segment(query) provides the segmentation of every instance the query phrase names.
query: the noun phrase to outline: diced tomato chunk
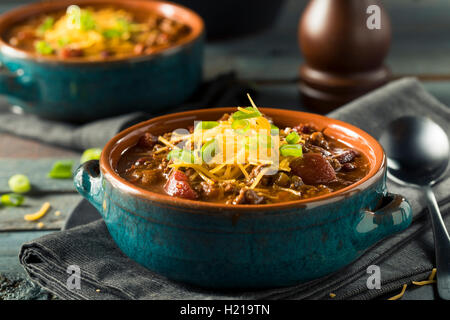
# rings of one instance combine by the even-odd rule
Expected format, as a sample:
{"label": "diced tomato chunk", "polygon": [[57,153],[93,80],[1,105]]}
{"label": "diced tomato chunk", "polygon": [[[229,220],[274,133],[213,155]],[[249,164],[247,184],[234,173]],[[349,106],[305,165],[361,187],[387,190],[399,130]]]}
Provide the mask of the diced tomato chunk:
{"label": "diced tomato chunk", "polygon": [[171,174],[169,178],[164,187],[165,191],[168,195],[192,200],[198,198],[198,194],[193,190],[189,183],[188,177],[181,171],[177,170]]}

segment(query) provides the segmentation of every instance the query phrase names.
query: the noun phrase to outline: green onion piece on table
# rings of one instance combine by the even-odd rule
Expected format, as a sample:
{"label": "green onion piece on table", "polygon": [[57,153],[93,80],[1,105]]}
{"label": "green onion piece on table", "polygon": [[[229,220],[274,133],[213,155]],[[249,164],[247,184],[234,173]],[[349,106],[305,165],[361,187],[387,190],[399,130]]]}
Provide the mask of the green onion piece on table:
{"label": "green onion piece on table", "polygon": [[88,161],[93,160],[99,160],[100,158],[101,153],[102,149],[96,148],[89,148],[91,149],[86,149],[83,153],[80,159],[80,162],[81,164]]}
{"label": "green onion piece on table", "polygon": [[24,193],[28,192],[31,188],[31,185],[29,180],[28,177],[22,174],[15,174],[17,175],[13,175],[8,181],[8,184],[11,191],[15,193]]}
{"label": "green onion piece on table", "polygon": [[282,156],[289,156],[298,157],[302,157],[302,146],[299,144],[286,144],[280,147],[280,152]]}
{"label": "green onion piece on table", "polygon": [[201,121],[196,125],[195,130],[199,130],[201,129],[206,130],[211,129],[219,125],[220,124],[216,121]]}
{"label": "green onion piece on table", "polygon": [[249,111],[251,111],[247,113],[240,110],[232,114],[233,121],[234,120],[239,120],[253,118],[262,116],[261,115],[261,114],[256,108],[252,107],[248,107],[244,109]]}
{"label": "green onion piece on table", "polygon": [[0,197],[0,201],[2,205],[9,206],[18,206],[22,205],[25,199],[25,197],[19,194],[11,193],[7,194],[4,194]]}
{"label": "green onion piece on table", "polygon": [[66,161],[58,161],[54,163],[52,168],[48,175],[50,178],[59,179],[65,179],[72,178],[72,171],[73,161],[68,160]]}
{"label": "green onion piece on table", "polygon": [[286,140],[288,144],[296,144],[300,141],[300,137],[297,132],[293,131],[286,136]]}

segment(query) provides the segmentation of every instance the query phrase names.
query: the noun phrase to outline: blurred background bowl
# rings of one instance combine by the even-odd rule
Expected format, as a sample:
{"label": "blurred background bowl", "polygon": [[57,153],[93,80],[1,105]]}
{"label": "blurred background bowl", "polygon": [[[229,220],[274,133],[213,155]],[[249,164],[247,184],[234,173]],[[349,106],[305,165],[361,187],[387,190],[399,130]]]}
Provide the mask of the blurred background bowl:
{"label": "blurred background bowl", "polygon": [[176,2],[192,9],[201,15],[205,22],[208,40],[214,40],[237,37],[259,32],[268,28],[272,25],[285,2],[284,0],[232,0],[222,1],[200,0],[174,0]]}
{"label": "blurred background bowl", "polygon": [[[190,97],[202,80],[202,73],[204,38],[204,24],[202,18],[190,9],[172,3],[160,1],[116,0],[58,0],[35,3],[7,12],[0,16],[0,60],[3,66],[0,72],[0,94],[6,95],[12,105],[18,106],[26,112],[35,114],[41,117],[72,122],[83,122],[135,111],[145,111],[150,112],[177,105]],[[168,18],[187,24],[191,29],[190,33],[173,46],[151,54],[121,58],[114,58],[103,61],[63,60],[56,57],[45,57],[10,46],[5,39],[12,25],[24,19],[48,12],[64,10],[71,4],[95,6],[114,6],[141,12],[155,12]]]}

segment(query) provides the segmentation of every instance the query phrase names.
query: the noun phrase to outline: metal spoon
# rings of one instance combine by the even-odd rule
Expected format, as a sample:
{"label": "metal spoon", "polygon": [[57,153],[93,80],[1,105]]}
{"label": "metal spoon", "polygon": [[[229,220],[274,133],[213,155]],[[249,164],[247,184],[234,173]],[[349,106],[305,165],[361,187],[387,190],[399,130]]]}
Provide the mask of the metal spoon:
{"label": "metal spoon", "polygon": [[439,210],[437,202],[431,187],[443,176],[449,164],[450,150],[448,137],[442,128],[430,119],[422,117],[406,116],[397,119],[390,123],[380,138],[380,142],[384,148],[388,158],[388,174],[394,181],[420,188],[424,191],[427,201],[434,235],[437,275],[437,284],[439,296],[443,299],[450,300],[450,238]]}

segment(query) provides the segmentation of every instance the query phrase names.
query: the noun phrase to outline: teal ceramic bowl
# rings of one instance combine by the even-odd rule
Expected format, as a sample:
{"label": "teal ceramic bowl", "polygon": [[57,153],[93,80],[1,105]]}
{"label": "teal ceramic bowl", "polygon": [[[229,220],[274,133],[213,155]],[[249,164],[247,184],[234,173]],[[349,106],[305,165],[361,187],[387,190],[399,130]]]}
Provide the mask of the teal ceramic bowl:
{"label": "teal ceramic bowl", "polygon": [[118,134],[103,149],[100,162],[96,161],[87,162],[78,169],[75,179],[76,189],[96,207],[101,214],[112,237],[122,251],[132,259],[146,267],[171,279],[205,287],[220,288],[266,288],[292,285],[321,277],[338,270],[352,262],[377,242],[407,228],[411,221],[412,214],[410,204],[400,195],[390,194],[386,189],[386,159],[382,148],[376,140],[363,131],[344,122],[313,114],[286,110],[262,108],[262,112],[272,118],[278,127],[292,127],[301,123],[312,123],[326,134],[355,148],[366,155],[371,165],[368,175],[358,182],[336,192],[310,199],[265,205],[227,205],[182,199],[155,193],[141,189],[121,178],[116,171],[118,160],[125,150],[136,144],[140,136],[147,131],[157,135],[179,128],[185,128],[197,120],[216,120],[224,113],[234,112],[235,108],[220,108],[179,113],[159,117],[136,125]]}
{"label": "teal ceramic bowl", "polygon": [[[18,106],[28,113],[32,113],[45,118],[75,122],[83,122],[140,110],[149,112],[176,105],[186,100],[201,83],[204,39],[204,27],[202,19],[194,12],[179,5],[161,1],[115,0],[58,0],[31,4],[3,14],[0,18],[0,61],[2,65],[0,72],[0,94],[6,95],[12,105]],[[186,24],[191,27],[191,32],[172,47],[150,54],[128,58],[109,59],[105,61],[89,61],[78,58],[63,60],[53,57],[46,57],[14,48],[7,43],[6,37],[12,25],[26,18],[49,12],[63,10],[73,4],[94,6],[110,6],[119,7],[142,13],[155,12]]]}

